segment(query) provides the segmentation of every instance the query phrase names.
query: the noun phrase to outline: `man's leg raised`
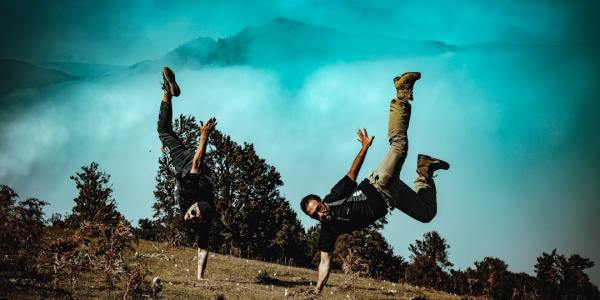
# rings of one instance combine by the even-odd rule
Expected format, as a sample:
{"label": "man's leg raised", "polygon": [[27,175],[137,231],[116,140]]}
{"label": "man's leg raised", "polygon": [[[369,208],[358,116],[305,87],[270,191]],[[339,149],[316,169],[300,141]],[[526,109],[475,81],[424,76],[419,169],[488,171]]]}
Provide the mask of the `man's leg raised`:
{"label": "man's leg raised", "polygon": [[409,126],[411,111],[411,106],[408,100],[412,100],[412,89],[415,83],[420,77],[420,73],[416,72],[409,72],[397,77],[393,79],[397,90],[397,98],[391,100],[388,124],[388,136],[390,148],[379,167],[373,172],[369,178],[371,182],[389,202],[393,194],[393,188],[397,186],[396,181],[399,181],[399,176],[408,151],[408,144],[407,131]]}
{"label": "man's leg raised", "polygon": [[394,206],[413,218],[422,222],[429,222],[434,218],[437,212],[437,193],[435,184],[433,179],[433,175],[436,170],[443,169],[448,170],[449,164],[444,161],[425,155],[419,153],[417,164],[417,175],[415,181],[415,191],[401,181],[398,189],[392,200]]}
{"label": "man's leg raised", "polygon": [[[171,87],[172,85],[164,74],[166,72],[164,68],[163,73],[164,80],[163,85],[164,91],[159,114],[157,126],[157,131],[163,147],[163,151],[167,153],[170,158],[171,163],[177,172],[181,172],[186,166],[191,165],[191,157],[193,154],[183,143],[175,133],[172,126],[172,99],[173,95],[171,91]],[[171,69],[165,68],[167,69],[172,73]],[[174,77],[170,80],[174,81]],[[179,91],[178,86],[176,91]]]}

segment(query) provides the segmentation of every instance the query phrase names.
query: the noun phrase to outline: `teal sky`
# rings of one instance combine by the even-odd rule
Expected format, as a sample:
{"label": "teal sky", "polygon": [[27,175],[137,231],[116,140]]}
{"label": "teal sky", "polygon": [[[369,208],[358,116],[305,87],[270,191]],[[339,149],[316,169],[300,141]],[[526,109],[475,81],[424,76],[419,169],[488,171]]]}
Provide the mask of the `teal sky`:
{"label": "teal sky", "polygon": [[[324,194],[347,171],[359,147],[354,136],[357,127],[365,127],[377,138],[359,176],[364,177],[384,158],[388,100],[393,96],[392,77],[409,70],[422,71],[423,79],[417,84],[410,131],[410,150],[401,178],[411,184],[417,153],[428,153],[450,161],[452,169],[437,176],[439,214],[432,223],[422,224],[394,211],[384,232],[398,254],[408,257],[408,245],[427,231],[437,230],[450,242],[450,259],[461,269],[488,255],[504,259],[513,271],[532,272],[536,257],[555,248],[567,255],[576,253],[600,263],[600,192],[599,181],[600,127],[597,121],[600,76],[598,6],[594,1],[571,3],[560,1],[460,1],[302,1],[202,3],[195,1],[166,4],[161,1],[130,1],[126,4],[106,1],[23,1],[0,4],[1,39],[0,58],[10,57],[36,63],[55,61],[129,66],[141,61],[159,59],[178,46],[199,37],[226,38],[249,26],[257,26],[281,17],[375,38],[390,37],[390,42],[434,40],[457,46],[474,45],[452,53],[403,57],[375,56],[351,62],[329,57],[297,75],[288,64],[187,69],[177,72],[184,92],[174,112],[193,114],[202,120],[214,115],[219,119],[219,128],[237,140],[255,143],[257,151],[281,172],[285,183],[282,191],[296,209],[299,198],[308,193]],[[119,208],[130,221],[150,216],[159,145],[154,129],[160,96],[160,73],[126,73],[98,78],[0,97],[0,103],[32,98],[40,101],[20,114],[1,108],[0,183],[12,185],[22,196],[36,196],[52,202],[47,213],[69,211],[76,191],[67,177],[94,159],[111,175]],[[588,271],[596,285],[600,283],[600,267]],[[252,58],[260,61],[267,52],[256,52]],[[306,228],[315,223],[301,215]]]}

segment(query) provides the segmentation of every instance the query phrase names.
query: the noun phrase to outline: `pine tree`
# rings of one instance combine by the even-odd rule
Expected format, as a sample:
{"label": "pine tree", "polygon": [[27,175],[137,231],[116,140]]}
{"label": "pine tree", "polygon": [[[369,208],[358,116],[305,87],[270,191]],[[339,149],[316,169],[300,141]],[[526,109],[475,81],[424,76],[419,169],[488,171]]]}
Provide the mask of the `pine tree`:
{"label": "pine tree", "polygon": [[98,163],[93,162],[88,166],[81,167],[82,170],[69,178],[74,181],[79,194],[74,200],[75,204],[72,210],[72,214],[68,216],[66,222],[69,227],[78,228],[81,222],[87,220],[92,220],[99,216],[102,218],[101,222],[107,224],[116,224],[120,221],[125,221],[122,215],[116,210],[116,203],[112,195],[112,189],[110,183],[110,174],[100,170]]}
{"label": "pine tree", "polygon": [[155,230],[154,236],[159,240],[166,241],[172,245],[185,245],[187,242],[183,220],[183,215],[176,200],[175,193],[175,175],[173,171],[169,166],[168,158],[164,154],[159,160],[159,169],[156,178],[156,186],[154,191],[155,201],[152,207],[154,211],[153,218],[153,226],[148,226]]}
{"label": "pine tree", "polygon": [[539,295],[536,290],[536,278],[526,273],[521,272],[519,273],[511,273],[511,283],[513,292],[512,293],[511,299],[520,299],[524,300],[533,299],[539,299]]}
{"label": "pine tree", "polygon": [[14,190],[9,187],[4,185],[0,185],[0,266],[7,270],[15,268],[23,272],[37,272],[39,268],[39,259],[41,258],[44,245],[45,223],[43,209],[48,203],[45,201],[34,198],[28,198],[17,203],[18,195]]}
{"label": "pine tree", "polygon": [[133,228],[132,231],[137,238],[146,240],[155,241],[157,240],[156,233],[157,231],[156,226],[156,222],[150,219],[146,218],[143,218],[138,220],[138,228]]}
{"label": "pine tree", "polygon": [[5,254],[10,252],[17,248],[19,237],[14,234],[9,234],[14,228],[13,220],[14,218],[14,206],[19,195],[11,188],[5,185],[0,185],[0,231],[4,234],[0,234],[0,254]]}
{"label": "pine tree", "polygon": [[457,294],[462,295],[471,295],[471,292],[469,286],[468,276],[466,271],[451,269],[450,272],[450,279],[451,281],[449,287],[451,288],[447,291]]}
{"label": "pine tree", "polygon": [[20,224],[17,230],[20,231],[19,237],[21,241],[24,252],[30,255],[37,253],[41,250],[41,241],[44,236],[44,229],[45,225],[44,214],[42,210],[44,206],[48,205],[48,202],[35,198],[27,198],[28,199],[19,202],[14,211],[16,218]]}
{"label": "pine tree", "polygon": [[[319,265],[320,259],[320,252],[318,248],[318,242],[320,234],[320,223],[317,224],[309,228],[306,233],[305,237],[308,249],[307,248],[307,253],[310,260],[310,266],[315,267]],[[335,267],[335,259],[333,264]]]}
{"label": "pine tree", "polygon": [[431,231],[423,235],[423,240],[416,240],[414,244],[408,245],[411,252],[411,262],[406,271],[406,280],[415,285],[426,286],[438,289],[451,289],[450,275],[445,270],[453,265],[448,258],[448,250],[450,246],[446,242],[446,240],[439,235],[436,231]]}
{"label": "pine tree", "polygon": [[542,299],[597,299],[600,295],[598,287],[591,283],[589,277],[584,270],[590,268],[595,264],[590,260],[582,257],[576,254],[567,259],[564,255],[558,254],[555,248],[550,254],[544,253],[538,258],[535,267],[538,283],[538,291]]}
{"label": "pine tree", "polygon": [[512,294],[512,278],[511,274],[508,270],[508,266],[505,262],[498,258],[486,257],[481,261],[475,261],[475,270],[477,277],[483,285],[483,290],[484,294],[494,299],[510,299]]}
{"label": "pine tree", "polygon": [[422,256],[427,257],[433,260],[437,265],[443,269],[454,266],[449,260],[448,257],[448,249],[451,247],[447,244],[445,239],[441,237],[437,231],[431,231],[423,235],[423,240],[416,240],[414,244],[409,244],[409,250],[412,254],[411,253],[411,258]]}

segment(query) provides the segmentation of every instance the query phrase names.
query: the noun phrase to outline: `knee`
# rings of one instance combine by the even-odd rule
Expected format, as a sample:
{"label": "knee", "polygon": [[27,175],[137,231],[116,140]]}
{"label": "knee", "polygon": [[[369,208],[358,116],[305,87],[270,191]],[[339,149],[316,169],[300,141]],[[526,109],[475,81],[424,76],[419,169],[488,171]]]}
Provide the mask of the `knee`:
{"label": "knee", "polygon": [[419,221],[423,223],[429,223],[433,220],[437,213],[437,212],[436,208],[432,208],[434,209],[429,210]]}
{"label": "knee", "polygon": [[432,216],[427,216],[420,220],[423,223],[429,223],[434,219],[435,215],[430,215]]}

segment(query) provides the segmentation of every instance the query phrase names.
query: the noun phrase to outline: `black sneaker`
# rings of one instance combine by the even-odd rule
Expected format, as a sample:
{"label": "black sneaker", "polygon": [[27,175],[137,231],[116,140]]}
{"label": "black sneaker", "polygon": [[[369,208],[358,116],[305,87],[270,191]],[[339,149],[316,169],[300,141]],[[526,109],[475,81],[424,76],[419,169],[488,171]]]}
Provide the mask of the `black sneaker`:
{"label": "black sneaker", "polygon": [[176,97],[180,95],[180,89],[176,81],[174,71],[165,65],[162,70],[163,78],[163,89],[167,91],[172,95]]}

